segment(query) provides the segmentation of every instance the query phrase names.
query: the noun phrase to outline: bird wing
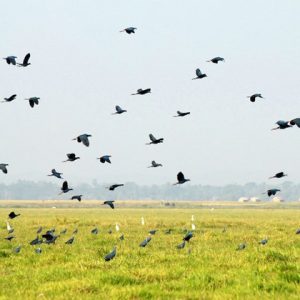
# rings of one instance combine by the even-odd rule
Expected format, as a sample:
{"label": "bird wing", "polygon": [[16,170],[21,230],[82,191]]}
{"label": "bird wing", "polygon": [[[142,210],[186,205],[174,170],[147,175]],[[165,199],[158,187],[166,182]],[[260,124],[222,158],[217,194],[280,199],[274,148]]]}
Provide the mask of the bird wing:
{"label": "bird wing", "polygon": [[29,98],[29,103],[31,107],[34,107],[34,100],[30,99]]}
{"label": "bird wing", "polygon": [[75,153],[70,153],[66,155],[68,156],[67,157],[70,159],[75,159],[76,156]]}
{"label": "bird wing", "polygon": [[27,54],[26,55],[24,58],[23,63],[25,65],[27,65],[30,58],[30,53],[29,53]]}
{"label": "bird wing", "polygon": [[11,96],[7,99],[7,101],[11,101],[15,99],[17,95],[15,94]]}
{"label": "bird wing", "polygon": [[181,172],[180,171],[177,175],[177,179],[179,183],[180,182],[184,180],[185,178],[184,179],[184,174]]}
{"label": "bird wing", "polygon": [[64,181],[62,186],[62,190],[67,190],[68,188],[68,182],[66,181]]}
{"label": "bird wing", "polygon": [[37,106],[39,104],[39,100],[40,99],[36,98],[32,101],[34,101]]}
{"label": "bird wing", "polygon": [[117,112],[121,112],[122,111],[121,107],[117,105],[115,108]]}
{"label": "bird wing", "polygon": [[197,77],[200,77],[202,74],[201,70],[198,68],[197,67],[196,72]]}
{"label": "bird wing", "polygon": [[89,145],[89,140],[87,136],[85,135],[81,135],[83,136],[80,136],[81,141],[84,145],[88,147]]}
{"label": "bird wing", "polygon": [[152,142],[155,142],[156,140],[156,138],[152,135],[154,134],[149,134],[149,137]]}
{"label": "bird wing", "polygon": [[300,118],[296,118],[290,121],[291,126],[292,125],[298,125],[296,126],[300,128]]}
{"label": "bird wing", "polygon": [[114,209],[114,205],[113,202],[108,202],[107,204],[113,209]]}

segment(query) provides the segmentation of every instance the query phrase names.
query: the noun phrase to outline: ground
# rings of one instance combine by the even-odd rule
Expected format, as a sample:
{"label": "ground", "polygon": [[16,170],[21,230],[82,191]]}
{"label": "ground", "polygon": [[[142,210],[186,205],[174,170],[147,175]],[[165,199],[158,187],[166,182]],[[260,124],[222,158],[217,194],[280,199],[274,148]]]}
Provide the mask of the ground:
{"label": "ground", "polygon": [[[128,208],[121,207],[114,210],[105,207],[95,208],[22,208],[1,208],[0,215],[1,224],[0,235],[0,299],[197,299],[299,299],[300,291],[300,236],[294,233],[300,226],[300,213],[299,206],[275,207],[260,207],[252,209],[226,207],[222,205],[208,208]],[[67,233],[60,236],[55,245],[41,244],[42,252],[39,256],[34,250],[38,246],[30,246],[28,242],[36,237],[36,229],[41,225],[45,230],[55,227],[57,233],[67,227]],[[7,235],[5,220],[12,209],[22,215],[9,222],[14,228],[16,238],[9,242],[4,239]],[[190,243],[182,251],[175,248],[182,241],[185,229],[191,230],[191,223],[195,223],[196,229]],[[140,242],[147,237],[149,229],[159,229],[146,248],[139,247]],[[105,262],[103,258],[115,245],[117,246],[117,255],[111,262]],[[79,228],[73,245],[66,245],[65,241],[70,238],[75,228]],[[239,251],[235,250],[240,243],[246,243],[246,249]],[[95,226],[99,228],[99,234],[93,236],[90,232]],[[269,241],[266,246],[259,245],[259,241],[267,237]],[[22,244],[21,252],[17,254],[12,250]],[[116,232],[115,225],[117,221],[120,226],[120,232]],[[165,234],[165,229],[173,229],[172,234]],[[118,240],[122,232],[125,237],[124,241]],[[141,226],[141,217],[145,218],[145,225]],[[193,214],[196,221],[190,221]]]}

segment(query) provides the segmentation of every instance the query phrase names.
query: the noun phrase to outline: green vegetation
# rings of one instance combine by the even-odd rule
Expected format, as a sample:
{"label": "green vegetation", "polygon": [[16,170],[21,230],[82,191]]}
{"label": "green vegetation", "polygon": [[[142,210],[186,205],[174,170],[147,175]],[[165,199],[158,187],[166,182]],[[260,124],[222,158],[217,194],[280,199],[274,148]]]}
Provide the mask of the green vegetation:
{"label": "green vegetation", "polygon": [[[22,215],[9,223],[15,228],[15,238],[10,242],[3,239],[7,234],[5,221],[11,209],[2,207],[0,214],[2,222],[0,234],[0,299],[233,299],[299,299],[300,291],[300,235],[296,235],[295,231],[300,225],[300,211],[289,209],[206,209],[141,209],[123,208],[114,210],[108,209],[75,208],[71,209],[21,208],[13,209]],[[68,229],[67,233],[59,237],[55,245],[42,244],[43,253],[39,255],[33,250],[38,246],[31,246],[27,243],[36,237],[36,231],[39,226],[49,229],[55,226],[57,234],[64,228]],[[191,229],[191,215],[195,215],[195,236],[182,251],[175,248],[182,241],[183,229]],[[150,229],[159,229],[147,247],[141,249],[138,244],[147,236]],[[117,257],[108,263],[103,260],[104,255],[111,251],[114,245],[117,245]],[[65,245],[65,241],[70,237],[75,228],[79,228],[73,245]],[[246,250],[235,251],[238,244],[243,242],[247,244]],[[265,237],[269,238],[268,245],[262,246],[257,243]],[[93,235],[89,232],[96,226],[100,229],[99,235]],[[19,254],[14,253],[13,249],[21,244],[23,248]],[[173,228],[172,234],[166,235],[163,230]],[[120,232],[115,231],[115,222],[120,223]],[[124,232],[125,241],[120,241],[119,237]],[[141,225],[141,216],[145,218],[145,226]],[[112,229],[113,233],[109,234],[108,229]]]}

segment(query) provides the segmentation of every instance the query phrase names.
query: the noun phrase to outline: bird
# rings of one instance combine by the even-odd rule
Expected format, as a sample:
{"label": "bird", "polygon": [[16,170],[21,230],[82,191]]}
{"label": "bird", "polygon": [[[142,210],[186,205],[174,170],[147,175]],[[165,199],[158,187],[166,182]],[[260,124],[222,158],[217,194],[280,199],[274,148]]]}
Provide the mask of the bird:
{"label": "bird", "polygon": [[31,53],[27,53],[24,58],[22,63],[18,63],[18,66],[21,67],[26,67],[32,64],[30,62],[29,64],[30,54]]}
{"label": "bird", "polygon": [[18,94],[14,94],[9,97],[7,98],[4,98],[4,101],[0,101],[4,103],[10,102],[16,99],[17,95]]}
{"label": "bird", "polygon": [[191,217],[191,221],[194,221],[195,219],[193,214]]}
{"label": "bird", "polygon": [[117,222],[115,228],[117,232],[120,231],[120,228],[118,223]]}
{"label": "bird", "polygon": [[35,251],[37,254],[41,254],[42,253],[42,249],[40,248],[36,248]]}
{"label": "bird", "polygon": [[183,241],[185,241],[189,242],[192,237],[193,237],[193,233],[191,232],[187,232],[185,236],[183,237]]}
{"label": "bird", "polygon": [[2,59],[6,60],[7,64],[17,65],[16,64],[16,58],[18,57],[14,56],[8,56]]}
{"label": "bird", "polygon": [[6,240],[10,241],[14,238],[16,237],[12,235],[10,235],[4,239],[6,239]]}
{"label": "bird", "polygon": [[236,249],[237,251],[241,250],[244,250],[246,248],[246,244],[244,243],[242,243],[238,245]]}
{"label": "bird", "polygon": [[1,163],[0,166],[0,171],[1,169],[3,173],[6,174],[8,173],[7,166],[9,165],[5,163]]}
{"label": "bird", "polygon": [[75,237],[73,236],[64,243],[66,244],[73,244]]}
{"label": "bird", "polygon": [[106,200],[108,201],[103,201],[105,202],[101,205],[107,205],[105,204],[109,205],[113,210],[114,208],[114,202],[113,204],[114,200]]}
{"label": "bird", "polygon": [[77,140],[78,143],[82,143],[81,142],[87,147],[89,147],[90,143],[89,141],[89,137],[92,137],[92,135],[88,134],[82,134],[73,139],[71,140]]}
{"label": "bird", "polygon": [[40,97],[32,97],[24,99],[29,101],[29,104],[33,109],[34,105],[38,105],[39,103]]}
{"label": "bird", "polygon": [[147,167],[150,168],[154,167],[152,168],[161,167],[162,167],[162,164],[158,163],[157,164],[154,160],[151,162],[151,166]]}
{"label": "bird", "polygon": [[78,228],[76,228],[73,232],[73,234],[77,234],[78,232]]}
{"label": "bird", "polygon": [[144,227],[145,223],[144,217],[141,217],[141,225],[143,225]]}
{"label": "bird", "polygon": [[118,105],[115,106],[116,112],[114,113],[111,114],[121,114],[126,112],[128,111],[123,109]]}
{"label": "bird", "polygon": [[106,162],[111,164],[111,160],[110,159],[111,155],[106,155],[102,156],[96,159],[99,159],[101,163],[105,163]]}
{"label": "bird", "polygon": [[225,59],[221,57],[215,57],[209,60],[207,60],[207,62],[211,62],[215,64],[219,64],[217,63],[221,61],[224,62],[225,62]]}
{"label": "bird", "polygon": [[73,188],[69,188],[68,186],[68,182],[66,181],[64,181],[62,185],[61,190],[62,192],[58,195],[64,194],[62,193],[66,193],[72,190],[73,190]]}
{"label": "bird", "polygon": [[147,88],[145,89],[138,89],[136,93],[130,94],[133,95],[144,95],[150,93],[151,93],[151,88]]}
{"label": "bird", "polygon": [[8,217],[11,219],[13,219],[21,215],[19,214],[15,214],[15,212],[13,211],[9,213]]}
{"label": "bird", "polygon": [[294,126],[295,124],[299,129],[300,127],[300,118],[296,118],[294,119],[289,122],[290,124],[290,125]]}
{"label": "bird", "polygon": [[41,233],[43,228],[40,226],[37,230],[36,234],[37,232],[37,234]]}
{"label": "bird", "polygon": [[151,230],[150,229],[149,234],[154,235],[155,235],[155,233],[159,230]]}
{"label": "bird", "polygon": [[190,114],[190,112],[183,112],[177,111],[177,115],[173,116],[174,117],[183,117]]}
{"label": "bird", "polygon": [[198,77],[192,78],[193,80],[197,79],[201,79],[207,77],[207,75],[202,73],[200,69],[198,67],[196,70],[196,76]]}
{"label": "bird", "polygon": [[185,246],[186,242],[184,240],[183,242],[179,244],[176,246],[178,250],[179,249],[183,249]]}
{"label": "bird", "polygon": [[119,238],[119,240],[123,241],[124,239],[124,234],[122,234]]}
{"label": "bird", "polygon": [[29,244],[31,245],[35,245],[43,243],[42,242],[42,241],[39,237],[38,235],[36,238],[32,240]]}
{"label": "bird", "polygon": [[108,187],[105,187],[111,191],[113,191],[117,188],[125,185],[123,184],[114,184]]}
{"label": "bird", "polygon": [[293,126],[289,124],[289,121],[280,120],[275,123],[276,124],[278,125],[278,127],[273,128],[270,130],[284,129],[292,127]]}
{"label": "bird", "polygon": [[141,242],[139,246],[142,247],[146,247],[149,242],[151,241],[151,237],[150,236],[148,237],[144,240]]}
{"label": "bird", "polygon": [[279,189],[268,189],[270,190],[266,190],[268,191],[266,192],[269,197],[273,195],[276,195],[277,192],[282,191]]}
{"label": "bird", "polygon": [[76,195],[72,196],[71,200],[78,200],[80,203],[82,199],[82,196],[84,195]]}
{"label": "bird", "polygon": [[70,153],[68,154],[67,155],[68,159],[62,162],[72,161],[70,162],[72,162],[78,159],[80,159],[80,157],[76,157],[76,154],[74,153]]}
{"label": "bird", "polygon": [[259,244],[264,245],[266,245],[268,243],[268,239],[266,238],[262,240],[259,242]]}
{"label": "bird", "polygon": [[250,96],[246,96],[248,97],[248,99],[249,97],[251,102],[255,102],[256,100],[256,98],[260,98],[264,99],[264,98],[261,94],[257,93]]}
{"label": "bird", "polygon": [[41,236],[45,239],[44,243],[49,244],[53,243],[54,244],[56,240],[59,236],[60,235],[56,235],[51,231],[47,231],[46,233]]}
{"label": "bird", "polygon": [[124,29],[119,32],[126,32],[127,34],[131,34],[136,32],[134,31],[138,29],[134,27],[128,27]]}
{"label": "bird", "polygon": [[9,234],[13,233],[14,229],[14,228],[11,227],[8,221],[6,222],[7,226],[7,230]]}
{"label": "bird", "polygon": [[66,234],[67,230],[66,228],[62,230],[61,230],[60,234]]}
{"label": "bird", "polygon": [[113,232],[110,228],[108,231],[108,234],[112,234]]}
{"label": "bird", "polygon": [[269,179],[276,178],[281,178],[286,176],[288,175],[283,173],[285,172],[278,172],[280,173],[276,173],[274,176],[270,177],[269,178]]}
{"label": "bird", "polygon": [[190,181],[190,179],[186,179],[183,173],[181,172],[180,171],[177,175],[177,178],[178,182],[173,185],[182,184],[183,184],[188,181]]}
{"label": "bird", "polygon": [[195,223],[194,225],[192,222],[191,227],[193,231],[197,229],[196,228]]}
{"label": "bird", "polygon": [[300,234],[300,228],[296,230],[296,234]]}
{"label": "bird", "polygon": [[51,174],[46,176],[53,176],[60,179],[64,179],[60,176],[64,174],[59,172],[58,172],[54,169],[52,169],[51,172]]}
{"label": "bird", "polygon": [[99,231],[97,227],[95,229],[94,227],[91,231],[91,234],[97,235]]}
{"label": "bird", "polygon": [[147,145],[156,144],[163,143],[164,139],[165,138],[161,138],[157,139],[152,135],[154,134],[149,134],[149,139],[150,137],[151,142],[146,144]]}
{"label": "bird", "polygon": [[21,245],[17,247],[14,249],[15,254],[16,253],[20,253],[21,249]]}
{"label": "bird", "polygon": [[116,255],[116,247],[114,247],[113,250],[104,257],[105,261],[109,261],[113,259]]}

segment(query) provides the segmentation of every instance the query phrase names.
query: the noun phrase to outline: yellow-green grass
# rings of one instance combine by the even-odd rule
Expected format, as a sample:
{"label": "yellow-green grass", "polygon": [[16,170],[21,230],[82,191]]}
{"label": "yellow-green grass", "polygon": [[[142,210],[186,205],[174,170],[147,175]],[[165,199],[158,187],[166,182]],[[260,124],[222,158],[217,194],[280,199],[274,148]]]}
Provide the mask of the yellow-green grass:
{"label": "yellow-green grass", "polygon": [[[121,208],[113,210],[106,208],[60,208],[23,208],[13,209],[22,215],[9,223],[15,228],[15,239],[9,242],[4,239],[7,234],[5,222],[8,214],[12,209],[1,207],[0,218],[2,222],[0,233],[0,299],[299,299],[300,291],[300,236],[294,233],[300,225],[300,209],[233,209],[229,208],[207,209],[145,209]],[[39,226],[49,229],[55,226],[57,234],[64,228],[68,229],[67,233],[59,237],[55,245],[40,245],[43,251],[40,256],[33,251],[38,246],[31,246],[27,243],[36,237],[36,231]],[[183,230],[191,228],[191,215],[195,215],[196,230],[190,244],[183,250],[176,249],[176,245],[180,243],[184,235]],[[159,229],[147,247],[141,249],[138,244],[147,236],[150,229]],[[117,244],[117,256],[111,262],[105,262],[103,258],[112,248]],[[78,231],[73,245],[64,244],[76,227]],[[236,251],[237,245],[243,242],[247,244],[246,250]],[[101,232],[96,236],[89,233],[96,225]],[[262,247],[258,242],[265,237],[269,238],[268,244]],[[17,255],[12,249],[22,244],[21,252]],[[175,230],[169,235],[164,234],[164,230],[170,228]],[[120,224],[120,233],[115,231],[115,222]],[[123,242],[118,239],[122,232],[126,238]],[[145,226],[141,225],[141,216],[145,218]],[[109,229],[113,230],[112,234],[107,233]]]}

